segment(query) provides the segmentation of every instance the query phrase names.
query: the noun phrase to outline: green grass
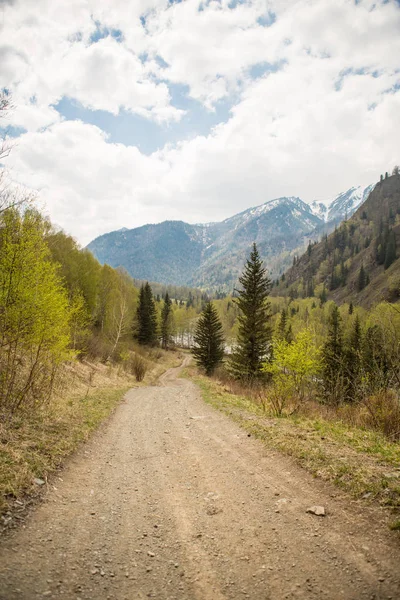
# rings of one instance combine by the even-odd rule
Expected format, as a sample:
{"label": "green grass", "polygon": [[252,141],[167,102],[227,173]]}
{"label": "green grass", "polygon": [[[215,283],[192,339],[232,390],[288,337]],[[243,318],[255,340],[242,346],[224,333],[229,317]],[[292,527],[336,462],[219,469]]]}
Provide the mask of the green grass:
{"label": "green grass", "polygon": [[352,427],[341,422],[308,417],[295,416],[273,417],[248,398],[227,392],[217,381],[196,374],[191,376],[199,386],[205,401],[228,415],[253,436],[261,440],[268,446],[291,456],[302,466],[314,475],[334,484],[358,498],[377,499],[381,504],[392,507],[396,511],[400,511],[400,444],[392,442],[379,432]]}

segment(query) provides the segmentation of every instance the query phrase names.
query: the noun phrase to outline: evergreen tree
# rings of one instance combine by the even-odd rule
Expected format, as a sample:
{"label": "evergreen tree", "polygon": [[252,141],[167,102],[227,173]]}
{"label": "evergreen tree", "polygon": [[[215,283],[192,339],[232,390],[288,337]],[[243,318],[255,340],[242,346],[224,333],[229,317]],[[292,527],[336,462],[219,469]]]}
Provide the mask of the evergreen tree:
{"label": "evergreen tree", "polygon": [[360,392],[360,386],[362,374],[362,334],[360,321],[358,315],[356,315],[353,326],[351,330],[345,355],[346,385],[346,400],[352,402],[356,401]]}
{"label": "evergreen tree", "polygon": [[139,296],[139,302],[137,310],[137,316],[138,328],[137,337],[139,344],[146,345],[157,345],[157,316],[155,304],[151,288],[147,281],[146,284],[141,286]]}
{"label": "evergreen tree", "polygon": [[287,312],[285,308],[283,308],[280,313],[280,317],[277,328],[277,337],[282,340],[285,339],[286,334],[287,322]]}
{"label": "evergreen tree", "polygon": [[319,297],[320,301],[320,306],[327,302],[327,293],[325,285],[325,283]]}
{"label": "evergreen tree", "polygon": [[357,285],[358,291],[361,291],[366,287],[367,283],[367,278],[365,270],[362,264],[359,273]]}
{"label": "evergreen tree", "polygon": [[323,382],[324,394],[327,399],[337,404],[343,399],[344,383],[344,374],[343,370],[344,362],[344,355],[341,319],[338,307],[334,305],[328,321],[328,334],[322,352],[323,374]]}
{"label": "evergreen tree", "polygon": [[280,318],[277,327],[277,338],[285,341],[289,343],[293,340],[292,327],[288,320],[288,315],[287,311],[284,307],[281,311]]}
{"label": "evergreen tree", "polygon": [[396,258],[396,239],[395,234],[392,229],[388,234],[388,240],[386,246],[384,265],[385,271],[393,263]]}
{"label": "evergreen tree", "polygon": [[161,345],[163,349],[168,349],[171,343],[171,339],[173,324],[172,302],[167,291],[165,295],[164,302],[161,313]]}
{"label": "evergreen tree", "polygon": [[224,339],[222,331],[222,325],[217,312],[212,303],[208,302],[202,312],[198,320],[193,338],[194,344],[192,352],[198,365],[205,369],[207,375],[211,375],[215,369],[222,361],[224,354]]}
{"label": "evergreen tree", "polygon": [[270,323],[271,318],[270,305],[268,298],[271,284],[261,260],[255,242],[250,257],[246,263],[244,270],[239,280],[241,287],[237,292],[237,297],[235,301],[240,311],[238,318],[238,333],[237,344],[232,354],[230,364],[230,370],[234,377],[240,379],[253,380],[263,377],[262,365],[268,359],[271,352],[271,337],[272,333]]}

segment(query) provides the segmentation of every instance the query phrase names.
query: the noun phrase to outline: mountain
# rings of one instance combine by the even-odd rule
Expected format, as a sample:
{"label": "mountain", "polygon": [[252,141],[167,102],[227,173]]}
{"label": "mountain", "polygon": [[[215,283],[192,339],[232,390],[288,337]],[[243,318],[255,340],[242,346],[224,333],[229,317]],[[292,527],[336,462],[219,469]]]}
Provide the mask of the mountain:
{"label": "mountain", "polygon": [[365,188],[360,186],[351,188],[345,192],[340,193],[329,205],[326,220],[330,222],[334,221],[337,223],[351,216],[355,211],[367,198],[375,186],[372,184]]}
{"label": "mountain", "polygon": [[[377,183],[366,199],[358,208],[351,218],[344,222],[329,235],[324,236],[321,242],[309,245],[307,250],[281,278],[279,283],[273,290],[273,295],[286,295],[291,297],[324,296],[339,303],[351,302],[367,307],[380,301],[387,300],[393,302],[400,299],[400,175],[393,175]],[[344,205],[351,197],[350,193],[347,199],[343,198]]]}
{"label": "mountain", "polygon": [[336,198],[328,207],[322,203],[307,204],[297,197],[282,197],[248,209],[221,222],[193,225],[178,221],[168,221],[158,224],[151,224],[133,229],[123,229],[102,235],[91,242],[87,247],[102,264],[106,263],[114,267],[123,266],[134,278],[220,290],[231,292],[236,283],[252,243],[255,241],[272,277],[278,277],[292,262],[294,253],[301,254],[309,240],[313,241],[334,227],[334,221],[329,220],[330,211],[338,219],[341,212],[349,210],[356,204],[360,188],[354,188]]}

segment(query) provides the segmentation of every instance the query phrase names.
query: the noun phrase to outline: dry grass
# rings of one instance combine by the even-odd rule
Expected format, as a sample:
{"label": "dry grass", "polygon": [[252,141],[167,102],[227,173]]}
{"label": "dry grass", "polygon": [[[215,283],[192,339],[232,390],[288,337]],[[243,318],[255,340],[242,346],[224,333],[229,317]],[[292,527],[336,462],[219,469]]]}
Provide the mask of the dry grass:
{"label": "dry grass", "polygon": [[48,476],[62,465],[64,461],[112,412],[128,389],[144,385],[151,385],[167,369],[181,363],[181,354],[154,350],[143,350],[149,368],[143,381],[139,384],[124,368],[85,361],[72,363],[65,366],[52,401],[32,412],[21,413],[8,420],[0,421],[0,510],[4,522],[8,521],[7,511],[17,502],[21,506],[42,489],[34,481],[35,477],[46,481]]}
{"label": "dry grass", "polygon": [[249,432],[269,446],[295,458],[298,463],[316,476],[333,483],[358,498],[377,500],[383,505],[390,506],[396,513],[400,511],[400,444],[391,441],[381,432],[359,427],[342,422],[327,409],[317,411],[317,402],[310,406],[308,414],[285,415],[279,418],[268,416],[268,405],[262,405],[253,389],[248,395],[245,389],[241,388],[241,393],[232,393],[227,384],[198,375],[193,368],[187,372],[200,386],[205,401],[226,413]]}

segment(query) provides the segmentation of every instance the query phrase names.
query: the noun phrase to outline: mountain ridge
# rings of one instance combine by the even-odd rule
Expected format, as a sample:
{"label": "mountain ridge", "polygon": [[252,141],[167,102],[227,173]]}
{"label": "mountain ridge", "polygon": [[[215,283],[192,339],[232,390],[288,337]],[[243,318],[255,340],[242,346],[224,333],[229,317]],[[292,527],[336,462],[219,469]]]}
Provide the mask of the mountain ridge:
{"label": "mountain ridge", "polygon": [[[295,251],[301,252],[310,239],[314,239],[333,227],[342,214],[358,207],[357,203],[364,192],[374,186],[362,189],[359,185],[336,197],[326,208],[325,216],[321,216],[321,203],[314,207],[296,196],[274,198],[260,205],[251,207],[220,222],[193,225],[182,221],[165,221],[155,224],[148,224],[132,229],[124,228],[104,234],[89,243],[87,247],[102,264],[107,263],[114,267],[124,267],[134,278],[156,281],[163,283],[232,291],[252,242],[257,242],[260,253],[273,277],[283,272],[289,265]],[[334,221],[327,220],[331,205],[334,205]]]}

